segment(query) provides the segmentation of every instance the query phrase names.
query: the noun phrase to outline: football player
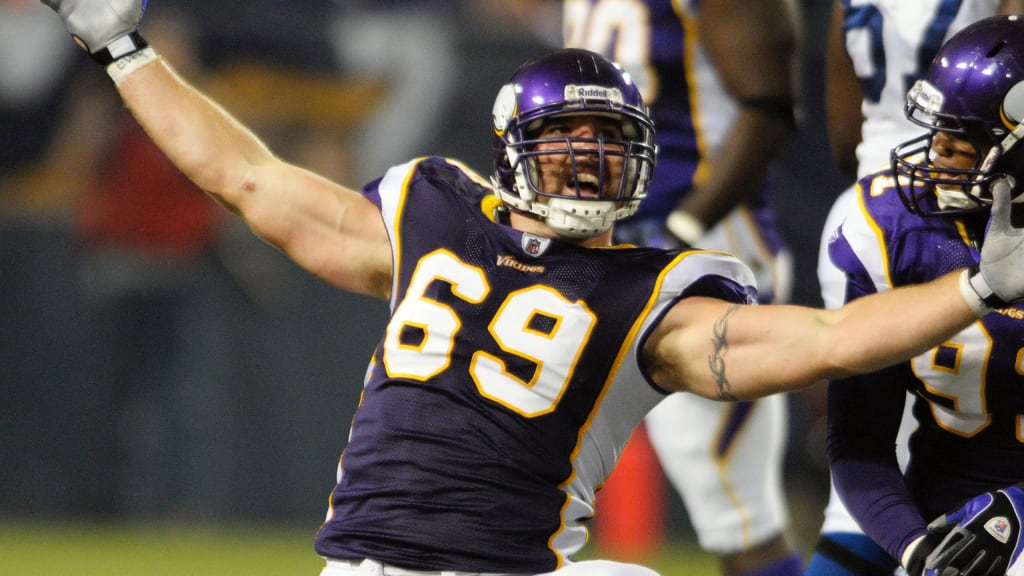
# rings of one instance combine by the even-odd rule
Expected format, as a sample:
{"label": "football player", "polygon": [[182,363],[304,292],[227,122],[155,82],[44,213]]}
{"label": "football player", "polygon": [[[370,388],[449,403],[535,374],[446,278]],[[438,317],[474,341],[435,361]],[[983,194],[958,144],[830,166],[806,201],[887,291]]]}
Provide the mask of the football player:
{"label": "football player", "polygon": [[[826,87],[829,138],[834,158],[841,172],[852,181],[889,166],[891,147],[920,134],[920,127],[907,120],[903,112],[907,91],[920,79],[944,41],[968,24],[997,13],[1024,12],[1024,0],[875,0],[868,2],[837,0],[833,4],[828,37]],[[891,574],[892,558],[859,528],[831,487],[819,538],[807,568],[808,576],[836,576],[860,574]],[[834,229],[856,202],[856,186],[852,185],[835,200],[824,225],[820,243],[817,273],[824,305],[829,308],[841,306],[846,296],[846,278],[828,257],[828,242]],[[908,408],[897,442],[900,461],[905,462],[906,437],[915,425]]]}
{"label": "football player", "polygon": [[495,154],[493,186],[453,159],[422,157],[392,168],[358,192],[280,159],[244,126],[175,73],[138,31],[145,0],[43,0],[59,14],[74,38],[108,71],[128,109],[181,171],[305,269],[342,290],[387,299],[392,314],[368,370],[316,549],[327,560],[323,575],[555,574],[559,576],[650,576],[654,571],[635,564],[574,558],[585,543],[596,490],[609,475],[634,426],[668,393],[687,392],[725,401],[747,400],[887,366],[933,347],[1008,301],[1024,300],[1024,236],[1008,222],[1008,191],[999,194],[979,268],[956,270],[930,283],[864,298],[834,312],[795,306],[757,306],[753,275],[738,259],[720,252],[611,246],[613,223],[634,213],[645,195],[655,159],[653,125],[636,87],[622,70],[595,52],[564,49],[524,64],[497,93],[490,130]]}
{"label": "football player", "polygon": [[[760,302],[787,302],[792,288],[792,257],[779,232],[771,204],[774,182],[769,167],[796,131],[795,108],[798,43],[796,8],[790,0],[646,0],[632,3],[613,0],[564,0],[564,44],[599,51],[624,67],[637,83],[657,127],[658,161],[647,198],[634,216],[616,226],[615,241],[666,248],[687,245],[732,252],[755,271]],[[692,395],[674,395],[657,406],[645,420],[648,435],[668,479],[681,496],[701,547],[719,557],[723,575],[794,576],[803,572],[803,559],[787,538],[788,514],[782,478],[788,428],[788,398],[779,394],[752,403],[724,404]],[[685,422],[686,434],[679,434],[679,422]]]}
{"label": "football player", "polygon": [[[1024,449],[1020,442],[1020,413],[1024,413],[1024,396],[1018,394],[1022,311],[1010,306],[971,326],[925,354],[873,374],[833,381],[828,388],[828,453],[836,491],[860,527],[886,553],[880,554],[852,530],[825,536],[855,555],[846,562],[846,574],[891,573],[901,563],[910,574],[922,574],[928,551],[937,544],[937,534],[925,538],[927,521],[950,511],[975,494],[1004,487],[1024,479]],[[844,273],[846,300],[930,280],[955,267],[978,260],[994,188],[1024,179],[1024,148],[1016,143],[1024,133],[1024,21],[1015,16],[991,16],[958,32],[940,49],[923,79],[916,82],[906,96],[906,117],[929,132],[893,148],[891,168],[870,173],[858,181],[853,198],[840,213],[827,250],[832,263]],[[905,390],[911,392],[916,429],[909,436],[909,459],[904,472],[894,450],[905,411]],[[979,566],[959,574],[1003,574],[1006,566],[988,573],[995,556],[991,553]],[[845,558],[831,547],[818,550],[840,564]]]}

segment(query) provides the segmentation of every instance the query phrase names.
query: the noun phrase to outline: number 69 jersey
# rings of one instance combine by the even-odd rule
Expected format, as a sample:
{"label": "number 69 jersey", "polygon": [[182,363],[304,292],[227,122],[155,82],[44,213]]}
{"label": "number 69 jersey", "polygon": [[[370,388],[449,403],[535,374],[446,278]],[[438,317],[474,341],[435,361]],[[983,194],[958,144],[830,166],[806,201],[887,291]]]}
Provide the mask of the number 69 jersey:
{"label": "number 69 jersey", "polygon": [[[836,485],[845,484],[843,499],[866,532],[894,553],[908,510],[919,509],[925,522],[949,511],[976,494],[1024,480],[1024,309],[1014,307],[991,313],[932,350],[880,372],[831,383],[829,387],[829,451]],[[890,171],[882,171],[859,180],[856,202],[852,202],[828,244],[828,254],[834,264],[846,274],[846,300],[902,286],[926,282],[979,260],[966,225],[981,230],[986,223],[912,215],[900,201]],[[913,411],[919,425],[909,440],[910,458],[905,481],[897,467],[893,448],[908,389],[915,395]],[[882,508],[896,505],[895,499],[883,499],[879,494],[903,491],[906,482],[914,502],[898,502],[905,512],[888,516]],[[869,461],[888,461],[886,475],[877,466],[850,477],[853,462]]]}
{"label": "number 69 jersey", "polygon": [[328,558],[371,559],[414,569],[501,573],[543,573],[558,568],[585,544],[597,488],[605,481],[636,424],[665,394],[642,377],[637,353],[646,333],[668,307],[683,296],[699,294],[752,304],[756,295],[749,269],[724,253],[664,251],[644,248],[584,248],[527,234],[491,221],[493,192],[466,168],[441,158],[426,158],[396,167],[366,189],[367,196],[378,204],[391,239],[395,273],[390,320],[373,359],[342,459],[328,517],[317,538],[317,552]]}

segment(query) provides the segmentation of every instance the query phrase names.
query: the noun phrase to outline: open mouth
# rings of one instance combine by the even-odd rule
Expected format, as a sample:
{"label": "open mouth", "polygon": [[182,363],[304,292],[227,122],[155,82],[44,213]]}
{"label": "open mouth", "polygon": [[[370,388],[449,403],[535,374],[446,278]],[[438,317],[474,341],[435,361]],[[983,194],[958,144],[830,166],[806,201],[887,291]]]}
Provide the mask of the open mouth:
{"label": "open mouth", "polygon": [[964,174],[962,170],[943,165],[939,163],[934,163],[930,172],[929,176],[934,179],[952,185],[956,185],[962,182],[965,185],[969,184],[969,178],[967,174]]}
{"label": "open mouth", "polygon": [[580,197],[591,198],[596,198],[600,196],[599,180],[596,174],[581,172],[577,172],[575,179],[570,179],[567,183],[570,195],[574,195],[578,193]]}

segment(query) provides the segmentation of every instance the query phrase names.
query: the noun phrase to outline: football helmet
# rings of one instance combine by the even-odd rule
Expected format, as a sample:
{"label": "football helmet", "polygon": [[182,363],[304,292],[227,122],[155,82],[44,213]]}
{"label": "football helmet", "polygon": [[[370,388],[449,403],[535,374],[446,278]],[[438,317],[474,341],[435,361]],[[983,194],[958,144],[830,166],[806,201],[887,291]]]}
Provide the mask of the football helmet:
{"label": "football helmet", "polygon": [[[598,235],[609,229],[613,222],[633,214],[646,194],[656,160],[653,123],[639,93],[628,73],[602,55],[582,49],[564,49],[528,62],[518,69],[499,91],[493,107],[493,149],[495,169],[493,180],[496,194],[507,208],[538,215],[555,231],[567,237],[584,238]],[[560,135],[555,138],[538,138],[542,127],[550,118],[568,115],[594,115],[615,119],[621,128],[622,140],[598,135],[592,139]],[[549,154],[566,155],[571,163],[569,185],[574,194],[544,192],[539,181],[538,157]],[[593,189],[592,177],[583,185],[577,177],[580,162],[596,165],[598,194],[586,193],[585,188]],[[623,157],[623,168],[620,175],[610,173],[606,159],[612,156]]]}
{"label": "football helmet", "polygon": [[[1024,133],[1024,16],[996,16],[984,19],[967,26],[949,39],[937,53],[924,78],[916,82],[907,95],[905,115],[911,121],[930,130],[927,134],[900,144],[891,151],[892,169],[897,178],[899,194],[908,210],[919,215],[956,215],[987,210],[991,203],[990,185],[995,179],[1008,176],[1024,185],[1024,145],[1019,144]],[[967,169],[943,169],[939,173],[934,166],[933,138],[939,132],[944,132],[971,143],[979,155],[974,166]]]}

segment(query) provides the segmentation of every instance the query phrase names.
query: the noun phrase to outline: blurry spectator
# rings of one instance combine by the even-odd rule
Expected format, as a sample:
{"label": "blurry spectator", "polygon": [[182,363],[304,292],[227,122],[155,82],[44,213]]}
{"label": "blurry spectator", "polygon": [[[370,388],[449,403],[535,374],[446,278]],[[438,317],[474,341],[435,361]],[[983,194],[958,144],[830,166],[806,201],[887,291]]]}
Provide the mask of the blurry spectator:
{"label": "blurry spectator", "polygon": [[65,511],[84,508],[80,480],[89,463],[84,453],[85,423],[81,405],[89,399],[77,367],[86,325],[70,287],[74,258],[67,223],[74,199],[78,194],[95,158],[95,126],[97,98],[109,101],[104,78],[75,52],[47,40],[55,35],[67,35],[51,20],[49,10],[38,2],[26,0],[0,0],[0,95],[0,294],[0,434],[0,505],[7,510],[53,509]]}
{"label": "blurry spectator", "polygon": [[[92,488],[96,511],[149,515],[184,512],[221,517],[230,510],[232,449],[238,450],[231,433],[238,416],[232,386],[239,382],[230,302],[237,287],[217,257],[214,249],[221,231],[222,208],[208,202],[202,192],[177,171],[126,112],[112,107],[107,113],[121,115],[120,126],[104,157],[108,159],[83,196],[76,218],[81,247],[80,280],[93,335],[82,367],[90,376],[91,402],[87,409],[96,418],[90,437],[96,442],[89,454],[94,464],[91,477],[82,479]],[[147,14],[166,49],[165,57],[190,76],[202,76],[194,25],[182,15],[157,6]]]}
{"label": "blurry spectator", "polygon": [[378,79],[388,85],[387,97],[366,119],[358,139],[360,148],[355,151],[358,169],[353,182],[365,182],[376,177],[395,162],[416,154],[441,130],[441,122],[457,86],[456,4],[447,0],[415,0],[357,1],[339,2],[340,11],[332,26],[330,38],[340,67],[349,75]]}

